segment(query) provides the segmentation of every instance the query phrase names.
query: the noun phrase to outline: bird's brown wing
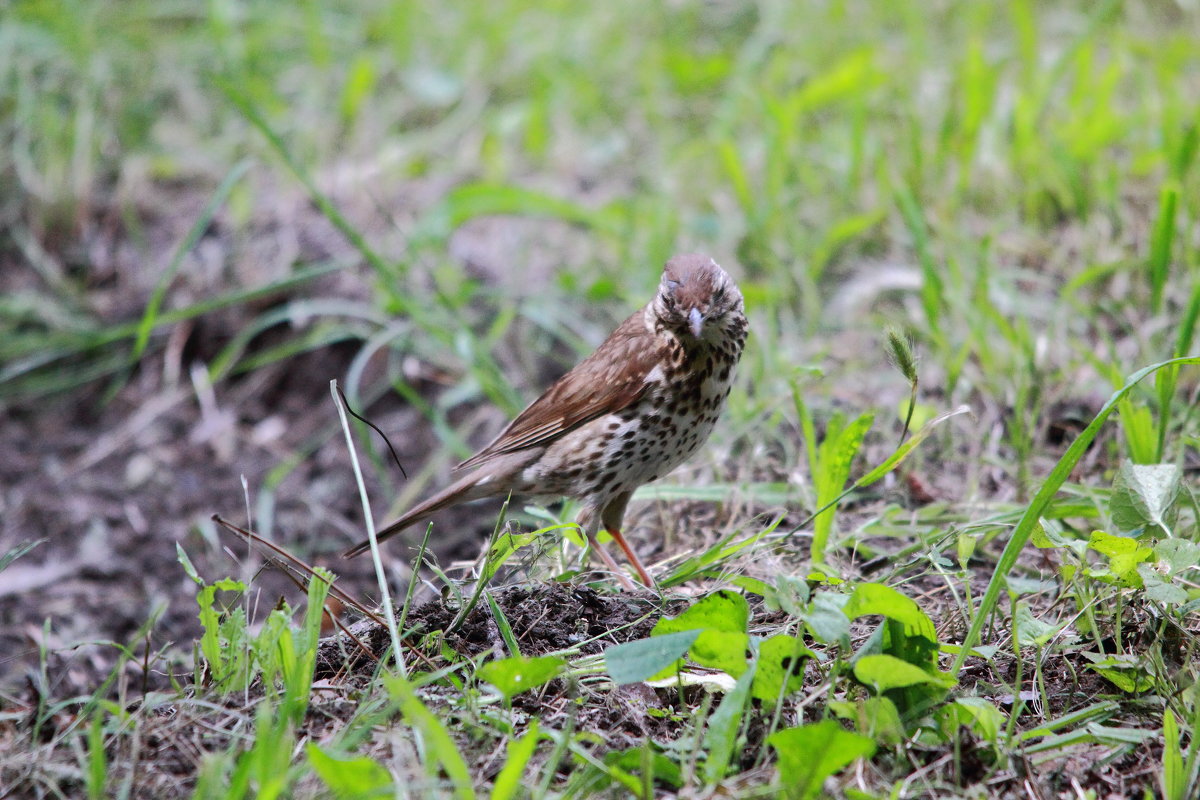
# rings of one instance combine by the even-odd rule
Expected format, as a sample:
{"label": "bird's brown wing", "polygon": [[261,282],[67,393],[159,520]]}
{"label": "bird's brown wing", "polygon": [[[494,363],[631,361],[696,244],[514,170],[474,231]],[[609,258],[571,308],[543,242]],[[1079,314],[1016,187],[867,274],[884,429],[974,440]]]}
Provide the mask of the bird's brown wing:
{"label": "bird's brown wing", "polygon": [[622,410],[640,398],[647,388],[647,377],[659,361],[655,338],[645,325],[644,310],[639,310],[622,323],[596,351],[557,381],[543,394],[526,408],[492,443],[459,465],[456,469],[468,469],[477,467],[500,455],[532,447],[546,445],[584,424],[601,416]]}

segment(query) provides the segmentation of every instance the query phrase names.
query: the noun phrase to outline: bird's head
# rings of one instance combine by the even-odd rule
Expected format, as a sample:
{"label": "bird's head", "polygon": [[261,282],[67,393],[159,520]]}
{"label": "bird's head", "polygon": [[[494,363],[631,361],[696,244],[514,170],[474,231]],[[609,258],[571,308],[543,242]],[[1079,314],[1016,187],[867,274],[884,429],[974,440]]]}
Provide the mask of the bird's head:
{"label": "bird's head", "polygon": [[743,311],[743,298],[737,286],[725,271],[710,257],[698,254],[686,254],[673,257],[666,263],[657,294],[653,302],[654,314],[662,325],[685,338],[696,340],[706,339],[710,333],[721,330],[730,317]]}

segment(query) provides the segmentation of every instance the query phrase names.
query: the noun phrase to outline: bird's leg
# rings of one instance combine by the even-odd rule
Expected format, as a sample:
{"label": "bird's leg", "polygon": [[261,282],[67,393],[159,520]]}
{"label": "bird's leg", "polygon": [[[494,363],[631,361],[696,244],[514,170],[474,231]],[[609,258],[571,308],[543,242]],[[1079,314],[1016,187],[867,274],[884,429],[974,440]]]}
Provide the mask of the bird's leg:
{"label": "bird's leg", "polygon": [[[614,538],[637,573],[640,580],[647,588],[655,585],[649,574],[622,534],[621,530],[623,517],[632,492],[624,492],[609,499],[601,508],[600,519],[602,527]],[[611,564],[611,558],[601,551],[603,557]]]}
{"label": "bird's leg", "polygon": [[[649,574],[635,553],[619,530],[615,528],[608,529],[608,532],[614,539],[622,549],[626,557],[637,573],[642,583],[647,587],[653,587],[654,583]],[[606,554],[602,556],[611,562],[611,557]]]}
{"label": "bird's leg", "polygon": [[[601,545],[593,534],[588,534],[588,541],[593,551],[597,553],[605,564],[616,576],[626,590],[633,591],[637,588],[626,576],[621,566],[617,564],[609,552]],[[625,546],[622,540],[617,540],[621,542],[623,547]]]}

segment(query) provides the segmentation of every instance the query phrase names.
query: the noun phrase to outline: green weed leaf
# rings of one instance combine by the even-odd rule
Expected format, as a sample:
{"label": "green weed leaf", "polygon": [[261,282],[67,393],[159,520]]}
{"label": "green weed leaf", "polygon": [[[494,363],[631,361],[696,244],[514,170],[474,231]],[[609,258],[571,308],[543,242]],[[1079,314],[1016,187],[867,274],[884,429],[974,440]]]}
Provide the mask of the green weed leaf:
{"label": "green weed leaf", "polygon": [[766,639],[759,644],[755,675],[751,691],[752,696],[772,705],[782,696],[802,689],[804,663],[806,659],[815,658],[815,654],[805,646],[799,638],[783,634],[779,634]]}
{"label": "green weed leaf", "polygon": [[819,794],[825,780],[859,758],[873,755],[876,748],[875,742],[869,738],[844,730],[834,719],[779,731],[769,737],[768,741],[778,754],[778,768],[784,796],[793,800],[806,800]]}
{"label": "green weed leaf", "polygon": [[1138,563],[1137,568],[1138,574],[1142,581],[1143,587],[1142,595],[1145,599],[1169,605],[1179,606],[1188,601],[1188,594],[1184,589],[1165,578],[1158,570],[1154,564],[1146,563]]}
{"label": "green weed leaf", "polygon": [[935,628],[931,620],[917,605],[914,601],[892,588],[879,584],[868,584],[858,585],[844,609],[847,618],[854,619],[870,615],[881,615],[888,620],[882,631],[882,648],[884,652],[925,670],[936,671],[938,648]]}
{"label": "green weed leaf", "polygon": [[1174,524],[1176,504],[1180,492],[1182,473],[1175,464],[1135,464],[1125,460],[1121,466],[1113,485],[1110,510],[1114,523],[1122,533],[1140,531],[1151,526],[1156,526],[1169,535]]}
{"label": "green weed leaf", "polygon": [[952,676],[935,671],[930,672],[893,656],[881,654],[863,656],[856,661],[853,668],[856,679],[880,693],[888,690],[920,685],[929,685],[948,688],[954,685],[955,681]]}
{"label": "green weed leaf", "polygon": [[1068,624],[1069,620],[1056,624],[1046,622],[1035,617],[1027,603],[1022,601],[1017,603],[1014,625],[1018,643],[1022,646],[1044,646],[1052,639]]}
{"label": "green weed leaf", "polygon": [[1006,721],[1005,715],[989,701],[981,697],[963,697],[957,699],[938,710],[937,719],[943,735],[948,740],[952,740],[958,727],[967,727],[983,740],[993,745],[998,744],[1000,732]]}
{"label": "green weed leaf", "polygon": [[838,718],[855,724],[857,731],[877,742],[891,746],[897,745],[904,740],[906,732],[898,710],[894,702],[886,696],[869,696],[856,701],[834,701],[829,703],[829,708]]}
{"label": "green weed leaf", "polygon": [[821,591],[815,594],[809,608],[803,616],[809,630],[818,641],[828,644],[839,643],[849,647],[850,620],[843,609],[846,597],[829,591]]}
{"label": "green weed leaf", "polygon": [[495,686],[506,699],[542,685],[556,677],[567,664],[563,658],[549,656],[533,657],[515,656],[508,658],[489,662],[480,667],[476,673],[479,678]]}
{"label": "green weed leaf", "polygon": [[321,779],[336,797],[357,800],[374,797],[391,797],[394,793],[392,776],[384,767],[369,757],[344,757],[332,755],[311,741],[305,749],[310,764]]}
{"label": "green weed leaf", "polygon": [[617,684],[626,684],[648,680],[666,671],[683,657],[702,632],[699,628],[675,633],[659,635],[606,648],[604,654],[606,670]]}
{"label": "green weed leaf", "polygon": [[690,657],[700,665],[719,669],[736,678],[744,672],[747,666],[746,653],[749,642],[748,630],[749,606],[743,596],[731,590],[721,590],[704,598],[675,618],[663,618],[653,627],[652,636],[698,629],[702,631],[689,650]]}
{"label": "green weed leaf", "polygon": [[[1089,538],[1088,543],[1089,548],[1104,555],[1108,561],[1108,570],[1115,579],[1128,585],[1141,587],[1140,577],[1136,571],[1137,565],[1151,559],[1154,552],[1148,547],[1140,546],[1137,540],[1121,536],[1116,536],[1100,531],[1094,531]],[[1093,576],[1104,578],[1102,574],[1092,570]]]}
{"label": "green weed leaf", "polygon": [[1161,541],[1155,545],[1153,549],[1156,557],[1168,567],[1168,574],[1173,575],[1188,569],[1200,566],[1200,545],[1189,540],[1174,538]]}

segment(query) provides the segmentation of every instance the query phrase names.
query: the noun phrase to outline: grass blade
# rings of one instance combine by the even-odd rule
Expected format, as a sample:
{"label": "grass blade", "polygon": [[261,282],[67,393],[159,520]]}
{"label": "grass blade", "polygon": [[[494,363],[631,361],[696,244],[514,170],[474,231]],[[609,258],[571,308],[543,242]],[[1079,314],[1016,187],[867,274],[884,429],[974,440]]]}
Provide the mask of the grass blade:
{"label": "grass blade", "polygon": [[1174,366],[1200,364],[1200,356],[1171,359],[1148,366],[1132,374],[1121,389],[1114,393],[1091,422],[1078,436],[1055,466],[1021,517],[1003,551],[991,578],[971,626],[962,643],[962,648],[953,663],[950,671],[957,676],[971,648],[978,642],[984,626],[995,609],[1007,576],[1015,566],[1019,555],[1035,529],[1043,512],[1053,499],[1117,405],[1141,380],[1161,369]]}

